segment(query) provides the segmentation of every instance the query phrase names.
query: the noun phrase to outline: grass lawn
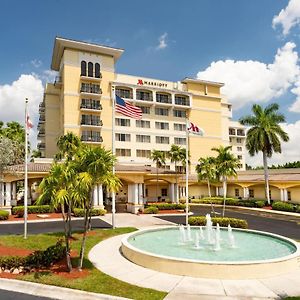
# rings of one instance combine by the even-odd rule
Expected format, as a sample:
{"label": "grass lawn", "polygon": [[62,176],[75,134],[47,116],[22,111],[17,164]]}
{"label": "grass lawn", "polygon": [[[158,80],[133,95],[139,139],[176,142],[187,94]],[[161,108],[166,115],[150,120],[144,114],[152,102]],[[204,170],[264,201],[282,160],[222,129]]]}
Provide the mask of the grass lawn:
{"label": "grass lawn", "polygon": [[[136,299],[150,300],[155,299],[163,299],[167,294],[167,293],[145,288],[138,287],[113,278],[103,273],[94,267],[91,262],[87,259],[88,253],[94,245],[107,238],[117,235],[131,232],[137,230],[134,228],[120,228],[116,229],[103,229],[93,230],[93,234],[88,236],[86,246],[86,252],[84,263],[84,268],[90,270],[86,277],[74,279],[65,278],[49,272],[40,272],[32,273],[20,276],[16,279],[58,286],[88,291],[91,292],[100,293]],[[46,249],[48,246],[56,244],[57,239],[64,236],[61,234],[41,234],[29,236],[27,240],[24,240],[22,236],[1,236],[1,244],[10,247],[34,250],[41,250]],[[80,233],[73,233],[72,250],[80,251],[81,237]],[[72,259],[73,266],[77,267],[77,259]]]}

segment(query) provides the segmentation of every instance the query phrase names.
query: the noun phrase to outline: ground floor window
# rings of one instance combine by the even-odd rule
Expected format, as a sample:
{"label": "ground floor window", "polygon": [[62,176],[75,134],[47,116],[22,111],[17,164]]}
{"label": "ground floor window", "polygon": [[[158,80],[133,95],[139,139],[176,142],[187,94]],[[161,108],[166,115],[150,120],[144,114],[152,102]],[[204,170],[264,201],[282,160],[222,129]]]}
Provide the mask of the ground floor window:
{"label": "ground floor window", "polygon": [[291,196],[291,192],[289,191],[287,191],[287,196],[289,201],[292,200]]}
{"label": "ground floor window", "polygon": [[161,191],[161,196],[167,196],[167,188],[162,188]]}
{"label": "ground floor window", "polygon": [[240,196],[239,193],[239,189],[235,189],[235,197],[239,197]]}
{"label": "ground floor window", "polygon": [[253,189],[249,189],[249,196],[250,198],[254,198],[254,190]]}

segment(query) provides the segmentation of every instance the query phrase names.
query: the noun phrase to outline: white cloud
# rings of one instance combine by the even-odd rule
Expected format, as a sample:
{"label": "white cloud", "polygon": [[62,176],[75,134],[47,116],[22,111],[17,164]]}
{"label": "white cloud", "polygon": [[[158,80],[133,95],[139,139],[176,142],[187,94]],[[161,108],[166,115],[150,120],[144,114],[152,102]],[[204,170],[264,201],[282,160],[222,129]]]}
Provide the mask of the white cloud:
{"label": "white cloud", "polygon": [[0,85],[0,102],[1,120],[5,122],[12,121],[16,121],[24,125],[25,98],[28,98],[29,102],[28,105],[28,109],[31,119],[34,124],[34,128],[30,132],[30,140],[34,149],[36,146],[36,136],[37,132],[38,116],[39,104],[43,98],[43,88],[42,81],[37,76],[31,75],[22,74],[18,79],[10,84]]}
{"label": "white cloud", "polygon": [[283,30],[283,35],[288,35],[292,27],[293,27],[300,24],[300,1],[298,0],[290,0],[286,8],[282,9],[278,15],[274,17],[272,23],[274,29],[277,25],[281,25]]}
{"label": "white cloud", "polygon": [[[268,165],[270,166],[273,164],[283,164],[287,162],[300,161],[299,143],[300,137],[300,119],[294,123],[286,123],[281,125],[282,129],[288,133],[290,140],[287,142],[281,142],[282,148],[282,154],[275,153],[272,157],[268,159]],[[246,160],[247,164],[254,166],[263,166],[262,153],[260,153],[252,158],[247,153]]]}
{"label": "white cloud", "polygon": [[158,46],[154,49],[159,50],[165,49],[168,46],[167,41],[167,35],[168,35],[166,32],[160,36],[158,40],[159,42]]}
{"label": "white cloud", "polygon": [[42,61],[37,59],[35,59],[30,62],[35,68],[39,68],[42,64]]}
{"label": "white cloud", "polygon": [[266,102],[273,98],[276,98],[284,94],[289,88],[293,87],[299,76],[300,72],[298,64],[298,53],[293,49],[297,46],[291,42],[287,42],[283,47],[278,50],[272,64],[266,64],[262,62],[250,60],[246,61],[239,61],[229,60],[212,62],[210,66],[203,71],[201,71],[196,75],[200,79],[222,82],[226,84],[222,89],[222,91],[237,110],[248,103]]}

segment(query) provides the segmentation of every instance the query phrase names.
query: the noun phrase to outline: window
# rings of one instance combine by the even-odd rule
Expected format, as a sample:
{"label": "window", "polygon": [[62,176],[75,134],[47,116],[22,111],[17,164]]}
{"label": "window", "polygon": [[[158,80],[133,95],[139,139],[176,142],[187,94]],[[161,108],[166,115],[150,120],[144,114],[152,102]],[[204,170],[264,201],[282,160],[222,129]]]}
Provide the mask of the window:
{"label": "window", "polygon": [[131,149],[125,149],[117,148],[116,151],[116,156],[130,157],[131,155]]}
{"label": "window", "polygon": [[81,99],[81,104],[80,108],[86,109],[101,110],[102,108],[101,103],[100,105],[100,100],[88,99]]}
{"label": "window", "polygon": [[254,190],[253,189],[249,189],[249,196],[250,198],[254,198]]}
{"label": "window", "polygon": [[150,135],[136,135],[136,142],[146,143],[150,143],[151,141]]}
{"label": "window", "polygon": [[168,192],[167,188],[162,188],[161,191],[161,196],[166,197],[164,196],[168,196],[168,195],[167,191]]}
{"label": "window", "polygon": [[237,135],[240,136],[245,136],[245,133],[243,129],[237,129]]}
{"label": "window", "polygon": [[93,64],[94,63],[90,62],[88,64],[88,77],[93,77]]}
{"label": "window", "polygon": [[231,144],[233,140],[230,136],[229,141]]}
{"label": "window", "polygon": [[289,191],[287,191],[287,196],[289,201],[292,200],[291,196],[291,192]]}
{"label": "window", "polygon": [[96,131],[82,131],[81,139],[82,141],[91,142],[102,142],[103,140],[101,136],[100,137],[100,132]]}
{"label": "window", "polygon": [[115,121],[115,125],[118,126],[124,126],[129,127],[130,125],[130,120],[128,119],[116,118]]}
{"label": "window", "polygon": [[98,126],[102,126],[102,121],[100,120],[100,116],[94,115],[82,115],[81,121],[81,125],[87,125]]}
{"label": "window", "polygon": [[179,105],[183,105],[188,106],[190,105],[189,98],[185,96],[175,95],[175,104]]}
{"label": "window", "polygon": [[186,117],[186,111],[180,110],[174,110],[173,113],[174,118],[175,117],[184,118]]}
{"label": "window", "polygon": [[167,116],[169,115],[169,110],[165,108],[155,108],[155,113],[156,115]]}
{"label": "window", "polygon": [[169,144],[169,137],[160,136],[156,136],[156,143],[161,144]]}
{"label": "window", "polygon": [[174,124],[174,130],[177,131],[185,131],[186,129],[186,125],[185,124],[175,123]]}
{"label": "window", "polygon": [[117,96],[121,97],[122,98],[132,99],[133,98],[133,94],[131,89],[121,88],[116,88],[115,92]]}
{"label": "window", "polygon": [[272,199],[272,197],[271,188],[269,191],[269,198]]}
{"label": "window", "polygon": [[149,101],[153,101],[153,99],[152,92],[148,91],[137,90],[136,93],[136,99],[138,100]]}
{"label": "window", "polygon": [[148,188],[146,188],[145,191],[145,196],[148,197]]}
{"label": "window", "polygon": [[171,104],[172,102],[171,97],[172,96],[168,94],[156,93],[156,102],[163,103],[167,103]]}
{"label": "window", "polygon": [[186,145],[186,138],[182,138],[176,137],[174,139],[174,144],[179,145]]}
{"label": "window", "polygon": [[240,138],[235,139],[237,140],[237,143],[242,143],[242,139]]}
{"label": "window", "polygon": [[87,66],[86,61],[81,61],[81,76],[86,76],[86,68]]}
{"label": "window", "polygon": [[96,63],[95,66],[95,77],[97,78],[101,78],[100,68],[100,64],[98,63]]}
{"label": "window", "polygon": [[242,151],[242,147],[238,146],[237,149],[237,151]]}
{"label": "window", "polygon": [[142,111],[143,114],[150,114],[150,107],[146,106],[141,106],[137,105],[137,107],[139,107]]}
{"label": "window", "polygon": [[237,156],[239,160],[242,160],[243,157],[241,156],[243,155],[239,155]]}
{"label": "window", "polygon": [[229,128],[229,135],[235,135],[235,129],[231,128]]}
{"label": "window", "polygon": [[131,138],[130,134],[116,133],[115,136],[116,141],[130,142]]}
{"label": "window", "polygon": [[102,94],[102,89],[101,91],[100,85],[97,84],[83,83],[82,82],[80,91],[82,92],[89,93]]}
{"label": "window", "polygon": [[163,122],[155,122],[155,128],[158,129],[165,130],[169,130],[169,123]]}
{"label": "window", "polygon": [[235,197],[239,197],[240,196],[239,193],[239,189],[235,189]]}
{"label": "window", "polygon": [[176,167],[175,171],[179,173],[185,173],[186,168],[183,166],[176,166]]}
{"label": "window", "polygon": [[145,150],[137,149],[136,151],[136,155],[137,157],[141,157],[150,158],[151,154],[151,150]]}
{"label": "window", "polygon": [[150,128],[150,121],[140,120],[136,120],[136,127],[145,128]]}

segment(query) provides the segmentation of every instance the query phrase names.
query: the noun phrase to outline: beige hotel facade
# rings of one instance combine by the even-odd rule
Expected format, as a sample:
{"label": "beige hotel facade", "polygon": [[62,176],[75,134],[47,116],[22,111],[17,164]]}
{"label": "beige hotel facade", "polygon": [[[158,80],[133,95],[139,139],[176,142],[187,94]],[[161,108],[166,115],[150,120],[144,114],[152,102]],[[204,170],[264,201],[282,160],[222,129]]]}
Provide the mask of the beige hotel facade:
{"label": "beige hotel facade", "polygon": [[[38,146],[44,158],[40,159],[29,165],[30,185],[46,175],[50,167],[50,160],[57,151],[56,144],[58,137],[71,131],[80,137],[84,143],[111,149],[113,138],[115,142],[115,151],[118,161],[116,168],[117,175],[121,178],[123,185],[116,197],[117,204],[126,206],[128,211],[135,212],[142,207],[145,201],[168,200],[175,202],[185,196],[184,177],[181,173],[176,180],[175,166],[169,161],[164,169],[159,170],[159,186],[157,190],[155,164],[151,161],[150,156],[152,149],[168,151],[173,143],[183,147],[188,143],[191,163],[190,168],[189,196],[196,197],[208,195],[206,184],[197,182],[195,167],[200,157],[215,155],[211,148],[231,145],[233,153],[240,159],[241,165],[239,174],[249,174],[245,171],[245,128],[237,122],[232,120],[232,106],[221,93],[222,83],[186,78],[175,82],[116,73],[116,64],[125,50],[57,37],[54,43],[51,66],[52,70],[57,71],[58,75],[54,83],[46,83],[44,98],[39,107]],[[254,197],[263,197],[263,177],[253,183],[250,176],[245,182],[235,179],[228,185],[228,195],[245,198]],[[129,102],[142,108],[142,120],[136,120],[117,113],[113,116],[112,106],[114,93]],[[276,200],[289,200],[291,196],[300,194],[300,173],[298,178],[288,182],[282,178],[276,184]],[[8,201],[2,201],[2,206],[15,200],[15,176],[7,174],[4,192],[9,193]],[[104,187],[100,185],[94,188],[94,206],[103,206],[109,199]],[[186,118],[204,130],[203,136],[189,134],[188,140],[186,134]],[[221,195],[222,189],[220,184],[216,184],[212,194]],[[14,172],[22,172],[22,167],[15,166]],[[114,123],[115,135],[111,136]],[[182,172],[180,164],[177,171]]]}

